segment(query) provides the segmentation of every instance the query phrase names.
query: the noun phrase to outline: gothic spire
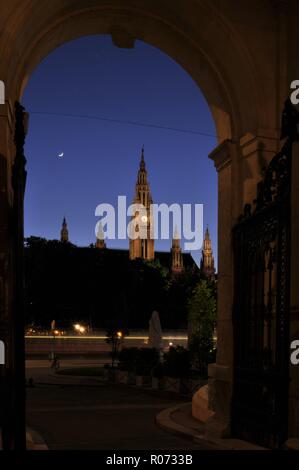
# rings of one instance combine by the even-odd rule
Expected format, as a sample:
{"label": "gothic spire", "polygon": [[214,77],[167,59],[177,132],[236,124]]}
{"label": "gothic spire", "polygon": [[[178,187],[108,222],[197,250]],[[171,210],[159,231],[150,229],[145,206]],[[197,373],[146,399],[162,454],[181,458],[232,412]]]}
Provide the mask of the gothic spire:
{"label": "gothic spire", "polygon": [[175,226],[175,228],[172,241],[172,247],[176,247],[176,246],[180,247],[180,237],[177,226]]}
{"label": "gothic spire", "polygon": [[145,166],[144,151],[144,145],[142,146],[141,155],[140,166],[140,170],[145,170]]}
{"label": "gothic spire", "polygon": [[67,224],[65,216],[64,216],[62,224],[61,233],[61,242],[68,242],[69,240],[68,235],[68,231]]}
{"label": "gothic spire", "polygon": [[96,247],[101,249],[106,248],[105,237],[105,235],[103,229],[102,224],[103,223],[99,222],[97,236]]}
{"label": "gothic spire", "polygon": [[212,279],[215,277],[215,273],[214,260],[211,240],[208,227],[206,229],[205,236],[203,244],[202,253],[202,257],[200,265],[202,274],[207,278]]}
{"label": "gothic spire", "polygon": [[147,173],[144,155],[144,145],[141,150],[141,155],[138,172],[137,181],[135,187],[135,195],[133,203],[142,205],[146,213],[141,216],[137,208],[132,220],[133,221],[132,228],[136,232],[141,231],[146,234],[146,237],[142,236],[136,237],[130,237],[130,259],[140,258],[149,260],[154,259],[154,240],[152,235],[153,233],[153,219],[151,210],[152,198],[149,183],[147,179]]}
{"label": "gothic spire", "polygon": [[183,270],[183,259],[178,230],[176,225],[175,230],[173,235],[171,252],[172,258],[172,263],[171,268],[172,274],[177,274],[182,272]]}

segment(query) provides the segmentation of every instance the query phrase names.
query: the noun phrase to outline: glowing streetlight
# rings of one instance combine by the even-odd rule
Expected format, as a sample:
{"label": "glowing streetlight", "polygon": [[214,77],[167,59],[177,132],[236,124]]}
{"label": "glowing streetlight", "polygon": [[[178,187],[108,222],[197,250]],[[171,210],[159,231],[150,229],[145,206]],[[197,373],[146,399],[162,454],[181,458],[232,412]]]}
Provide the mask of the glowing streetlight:
{"label": "glowing streetlight", "polygon": [[79,331],[80,333],[84,333],[85,331],[85,327],[81,326],[80,325]]}
{"label": "glowing streetlight", "polygon": [[81,325],[80,324],[76,324],[75,323],[74,328],[76,331],[80,331]]}
{"label": "glowing streetlight", "polygon": [[118,331],[117,333],[117,337],[120,338],[122,338],[123,334],[121,331]]}

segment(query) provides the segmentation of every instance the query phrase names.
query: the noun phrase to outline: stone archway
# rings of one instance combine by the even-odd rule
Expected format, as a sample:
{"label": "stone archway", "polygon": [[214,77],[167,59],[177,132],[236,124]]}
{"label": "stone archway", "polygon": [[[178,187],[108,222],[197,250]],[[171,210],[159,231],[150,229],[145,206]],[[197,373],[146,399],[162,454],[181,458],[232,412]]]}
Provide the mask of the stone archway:
{"label": "stone archway", "polygon": [[190,16],[191,7],[178,7],[179,2],[154,2],[147,0],[126,2],[125,8],[122,2],[114,0],[100,2],[96,0],[85,2],[63,2],[54,1],[42,9],[39,1],[33,0],[29,2],[15,2],[15,9],[3,19],[14,28],[14,40],[10,28],[4,28],[1,51],[2,60],[8,64],[1,73],[5,82],[8,97],[20,98],[27,81],[34,67],[51,51],[63,43],[81,36],[93,34],[111,34],[115,43],[121,47],[133,47],[135,39],[139,39],[161,49],[179,63],[192,77],[204,93],[216,123],[219,142],[240,136],[269,124],[263,90],[258,88],[256,82],[258,73],[246,47],[238,33],[222,14],[207,1],[193,2],[194,18]]}
{"label": "stone archway", "polygon": [[[253,200],[261,168],[278,149],[278,130],[282,103],[288,93],[289,75],[296,70],[287,61],[287,30],[288,20],[284,2],[243,1],[242,9],[236,9],[234,0],[217,5],[211,0],[191,0],[187,3],[179,0],[129,0],[125,3],[121,0],[54,0],[50,2],[35,0],[13,0],[1,8],[0,78],[6,85],[6,105],[0,105],[0,131],[1,197],[5,210],[1,212],[0,331],[8,346],[6,373],[16,374],[21,364],[14,359],[16,341],[22,337],[17,333],[15,297],[17,264],[16,258],[18,238],[14,230],[21,234],[22,212],[15,226],[10,223],[17,208],[14,202],[16,190],[11,177],[15,162],[14,130],[16,121],[14,102],[19,100],[32,70],[50,51],[69,40],[90,34],[111,34],[115,44],[120,47],[132,47],[136,38],[161,49],[175,60],[188,72],[204,93],[215,121],[219,144],[210,156],[214,161],[218,172],[219,218],[219,269],[218,346],[217,364],[211,368],[212,379],[221,385],[221,410],[219,433],[229,432],[233,356],[231,311],[233,290],[232,267],[231,229],[246,202]],[[292,7],[292,18],[299,14],[299,10],[294,3]],[[295,21],[291,31],[297,30]]]}

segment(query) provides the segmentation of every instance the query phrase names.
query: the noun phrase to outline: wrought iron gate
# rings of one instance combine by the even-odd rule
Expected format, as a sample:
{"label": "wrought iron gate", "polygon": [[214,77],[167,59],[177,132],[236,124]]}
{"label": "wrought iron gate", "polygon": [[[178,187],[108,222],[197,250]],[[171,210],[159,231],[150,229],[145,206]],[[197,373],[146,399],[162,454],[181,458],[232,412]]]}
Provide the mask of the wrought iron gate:
{"label": "wrought iron gate", "polygon": [[273,448],[278,447],[287,439],[288,412],[289,358],[289,301],[290,231],[290,195],[292,144],[293,140],[290,136],[282,149],[271,161],[264,173],[262,182],[258,184],[254,211],[249,204],[244,207],[244,214],[233,230],[234,268],[234,283],[235,288],[233,314],[234,342],[234,383],[232,403],[232,435],[262,445]]}

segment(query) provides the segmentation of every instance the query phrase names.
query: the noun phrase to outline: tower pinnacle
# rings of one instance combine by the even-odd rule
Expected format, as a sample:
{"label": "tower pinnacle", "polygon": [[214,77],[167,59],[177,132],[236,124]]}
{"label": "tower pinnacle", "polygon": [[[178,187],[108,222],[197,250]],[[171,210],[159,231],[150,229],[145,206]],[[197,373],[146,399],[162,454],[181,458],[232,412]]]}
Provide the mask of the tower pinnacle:
{"label": "tower pinnacle", "polygon": [[106,248],[105,237],[103,229],[101,222],[100,222],[98,226],[97,239],[96,244],[96,248],[100,248],[101,249]]}
{"label": "tower pinnacle", "polygon": [[208,226],[206,229],[205,236],[203,244],[202,253],[202,257],[200,265],[201,271],[204,276],[209,279],[214,279],[215,275],[214,259],[213,254],[211,241]]}
{"label": "tower pinnacle", "polygon": [[171,270],[173,274],[178,274],[182,272],[183,268],[183,258],[180,244],[180,240],[178,231],[177,227],[175,227],[174,236],[173,234],[171,253],[172,257],[172,261]]}
{"label": "tower pinnacle", "polygon": [[144,145],[142,146],[141,155],[141,164],[145,164],[144,157]]}
{"label": "tower pinnacle", "polygon": [[68,231],[67,224],[65,216],[63,219],[61,231],[61,238],[60,236],[61,242],[69,242]]}

